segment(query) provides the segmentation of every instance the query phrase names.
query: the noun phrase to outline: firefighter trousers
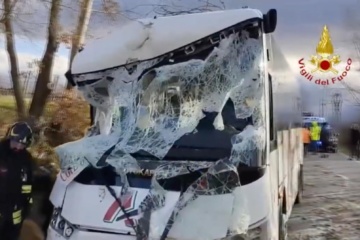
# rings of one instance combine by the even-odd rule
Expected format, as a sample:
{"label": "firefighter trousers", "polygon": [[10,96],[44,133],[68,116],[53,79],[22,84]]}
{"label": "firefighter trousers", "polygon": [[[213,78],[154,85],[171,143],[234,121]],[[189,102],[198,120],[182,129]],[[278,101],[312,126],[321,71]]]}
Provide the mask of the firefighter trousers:
{"label": "firefighter trousers", "polygon": [[5,215],[0,213],[0,239],[3,240],[18,240],[19,238],[22,224],[22,220],[21,211],[19,211],[9,215],[11,216]]}

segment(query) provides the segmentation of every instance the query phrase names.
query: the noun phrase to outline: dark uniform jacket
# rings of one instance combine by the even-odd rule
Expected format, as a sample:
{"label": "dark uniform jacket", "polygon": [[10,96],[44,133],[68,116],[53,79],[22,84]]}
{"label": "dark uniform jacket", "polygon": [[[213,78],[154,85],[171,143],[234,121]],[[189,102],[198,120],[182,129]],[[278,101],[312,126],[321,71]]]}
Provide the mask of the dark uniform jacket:
{"label": "dark uniform jacket", "polygon": [[31,155],[26,149],[18,152],[11,151],[9,147],[9,140],[2,140],[0,143],[0,213],[5,216],[9,216],[18,210],[22,210],[22,219],[28,214],[29,207],[32,202],[31,194],[32,188],[32,159]]}
{"label": "dark uniform jacket", "polygon": [[360,131],[357,129],[351,129],[350,134],[350,141],[352,145],[356,145],[357,143],[360,139]]}
{"label": "dark uniform jacket", "polygon": [[324,127],[323,127],[322,131],[321,129],[320,138],[321,142],[325,145],[329,145],[331,136],[331,130]]}

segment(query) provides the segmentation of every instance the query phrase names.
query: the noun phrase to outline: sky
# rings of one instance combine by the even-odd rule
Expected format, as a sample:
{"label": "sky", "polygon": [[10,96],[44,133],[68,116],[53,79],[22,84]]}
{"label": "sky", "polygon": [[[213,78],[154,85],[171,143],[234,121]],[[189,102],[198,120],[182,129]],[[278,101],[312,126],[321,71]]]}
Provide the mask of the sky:
{"label": "sky", "polygon": [[[294,72],[299,72],[298,60],[303,57],[307,59],[314,53],[324,25],[328,26],[336,53],[344,60],[350,57],[354,60],[353,66],[359,69],[356,50],[353,41],[353,36],[360,21],[353,9],[360,8],[359,0],[304,0],[298,1],[290,0],[225,0],[226,8],[238,8],[244,6],[260,9],[264,13],[272,7],[278,10],[278,23],[275,36],[287,59]],[[23,32],[18,27],[16,42],[16,46],[21,71],[27,70],[27,62],[41,58],[44,49],[45,24],[47,17],[46,6],[30,5],[21,9],[28,9],[24,18],[37,23],[36,27],[31,27],[32,31],[24,36]],[[166,3],[171,0],[147,0],[145,5],[143,0],[119,0],[122,9],[134,12],[129,19],[147,15],[151,16],[153,7],[148,5],[158,2]],[[111,22],[95,11],[91,19],[90,34],[95,37],[100,31],[121,25],[125,18],[121,17],[115,22]],[[318,98],[323,92],[322,88],[304,79],[298,78],[308,96],[317,96],[313,98],[307,97],[308,101],[314,102],[313,107],[309,110],[318,111]],[[62,46],[57,54],[53,73],[63,76],[68,67],[68,49]],[[71,28],[76,22],[76,13],[71,9],[76,9],[75,1],[63,0],[71,6],[63,11],[61,21],[65,29]],[[4,48],[4,39],[0,37],[0,84],[8,82],[8,74],[7,55]],[[359,72],[351,70],[346,78],[347,84],[360,88],[360,82],[358,85]],[[173,0],[171,1],[186,8],[199,4],[197,0]],[[347,94],[344,104],[351,105],[354,100]],[[100,0],[94,0],[94,9],[99,10]],[[338,89],[345,88],[340,83],[330,87]],[[36,15],[31,14],[31,8],[36,10]],[[342,91],[346,94],[346,90],[330,90],[334,91]],[[212,0],[213,3],[218,4],[218,0]],[[32,0],[33,4],[36,0]]]}

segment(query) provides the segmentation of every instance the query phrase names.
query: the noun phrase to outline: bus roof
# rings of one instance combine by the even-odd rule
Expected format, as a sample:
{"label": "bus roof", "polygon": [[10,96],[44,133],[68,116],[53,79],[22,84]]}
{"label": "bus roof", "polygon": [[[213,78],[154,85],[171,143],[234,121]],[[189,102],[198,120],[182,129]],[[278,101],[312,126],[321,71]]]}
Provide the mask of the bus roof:
{"label": "bus roof", "polygon": [[315,122],[313,121],[320,123],[325,123],[327,122],[325,118],[323,117],[318,117],[311,116],[307,117],[303,117],[303,122],[306,123]]}
{"label": "bus roof", "polygon": [[77,54],[72,64],[71,72],[75,74],[93,72],[124,65],[133,62],[155,58],[196,41],[217,32],[249,19],[256,18],[262,18],[262,14],[259,10],[246,8],[242,9],[208,12],[192,14],[163,17],[159,17],[154,19],[143,19],[129,22],[110,32],[106,37],[98,39],[94,39],[86,43],[84,50]]}

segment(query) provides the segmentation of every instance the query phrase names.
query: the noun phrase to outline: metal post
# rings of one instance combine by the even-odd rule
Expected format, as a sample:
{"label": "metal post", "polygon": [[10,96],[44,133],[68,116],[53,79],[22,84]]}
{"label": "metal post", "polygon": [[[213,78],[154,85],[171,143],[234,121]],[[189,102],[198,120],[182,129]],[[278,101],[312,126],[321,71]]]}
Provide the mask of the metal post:
{"label": "metal post", "polygon": [[337,125],[341,122],[341,118],[342,102],[343,102],[341,93],[334,93],[332,97],[333,108],[334,120],[335,120]]}

